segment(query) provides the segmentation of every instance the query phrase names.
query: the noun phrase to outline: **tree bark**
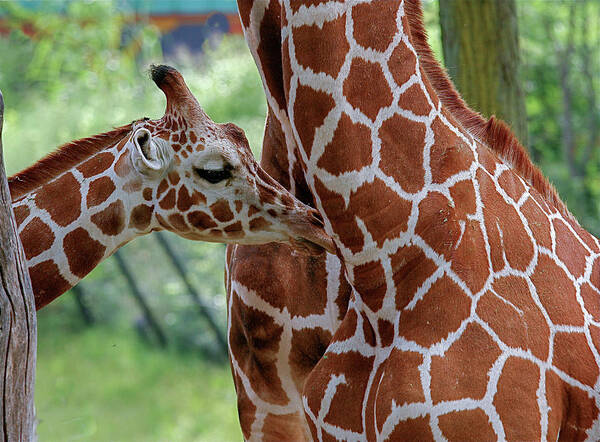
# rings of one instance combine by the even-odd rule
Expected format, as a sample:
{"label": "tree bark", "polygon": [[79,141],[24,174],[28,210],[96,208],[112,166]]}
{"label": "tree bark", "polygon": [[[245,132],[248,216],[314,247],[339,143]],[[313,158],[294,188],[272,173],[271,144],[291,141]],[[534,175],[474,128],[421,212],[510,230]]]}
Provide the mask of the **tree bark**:
{"label": "tree bark", "polygon": [[446,67],[450,75],[464,99],[471,107],[487,117],[495,115],[508,123],[523,144],[527,144],[527,124],[524,97],[519,80],[519,72],[520,58],[515,0],[439,0],[439,11],[443,50]]}
{"label": "tree bark", "polygon": [[22,247],[17,235],[16,226],[11,208],[11,200],[2,157],[2,128],[4,104],[0,92],[0,279],[0,366],[2,370],[1,386],[0,437],[2,441],[30,441],[35,439],[34,416],[34,384],[37,337],[37,327],[34,298],[30,280]]}

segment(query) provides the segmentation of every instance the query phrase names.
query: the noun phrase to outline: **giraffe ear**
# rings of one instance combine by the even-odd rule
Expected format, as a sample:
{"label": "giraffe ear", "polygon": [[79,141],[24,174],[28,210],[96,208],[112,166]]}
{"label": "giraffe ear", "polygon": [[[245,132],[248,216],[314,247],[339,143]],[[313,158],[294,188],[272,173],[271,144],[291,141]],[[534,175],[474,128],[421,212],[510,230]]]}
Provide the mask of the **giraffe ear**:
{"label": "giraffe ear", "polygon": [[133,146],[133,164],[137,171],[145,175],[160,175],[167,170],[171,163],[173,156],[173,152],[168,142],[159,137],[153,137],[151,133],[145,128],[138,128],[135,132],[132,138]]}

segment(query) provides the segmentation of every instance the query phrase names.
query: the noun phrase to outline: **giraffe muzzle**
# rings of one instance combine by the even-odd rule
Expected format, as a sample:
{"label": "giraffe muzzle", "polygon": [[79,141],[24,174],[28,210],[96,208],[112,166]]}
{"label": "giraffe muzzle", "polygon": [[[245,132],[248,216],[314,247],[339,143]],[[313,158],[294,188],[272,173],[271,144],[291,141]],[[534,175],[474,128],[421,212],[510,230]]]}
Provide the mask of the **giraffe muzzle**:
{"label": "giraffe muzzle", "polygon": [[290,215],[285,221],[289,228],[290,242],[294,248],[302,252],[312,255],[317,255],[322,254],[324,250],[335,254],[336,251],[333,239],[325,232],[322,220],[318,214],[314,209],[310,209],[305,215],[301,216],[294,214]]}

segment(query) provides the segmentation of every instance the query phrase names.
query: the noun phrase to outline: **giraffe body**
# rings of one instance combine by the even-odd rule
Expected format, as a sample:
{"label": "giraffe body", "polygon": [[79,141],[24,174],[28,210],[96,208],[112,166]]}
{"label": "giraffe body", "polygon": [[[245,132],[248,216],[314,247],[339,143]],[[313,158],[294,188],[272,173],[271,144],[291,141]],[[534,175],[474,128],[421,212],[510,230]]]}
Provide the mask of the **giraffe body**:
{"label": "giraffe body", "polygon": [[[279,170],[271,172],[298,195],[310,188],[314,206],[323,214],[327,231],[333,234],[352,291],[347,309],[337,310],[343,316],[325,352],[292,394],[281,395],[252,381],[265,373],[247,372],[237,360],[252,361],[268,355],[261,346],[251,346],[245,355],[232,344],[232,359],[244,436],[249,439],[272,439],[301,425],[302,410],[313,440],[600,440],[600,248],[596,239],[578,225],[507,129],[494,119],[487,122],[466,107],[433,58],[425,40],[418,1],[315,2],[308,5],[284,1],[238,2],[247,38],[264,80],[270,114],[280,123],[282,136],[268,138],[263,163]],[[281,313],[289,314],[294,325],[293,289],[288,287],[282,301],[273,302],[260,287],[252,286],[245,268],[229,264],[229,342],[243,332],[250,342],[257,332],[240,324],[240,306],[286,328]],[[272,368],[268,375],[285,386],[300,364],[282,350],[291,340],[282,333],[270,334]],[[308,319],[301,330],[292,328],[291,336],[318,336],[317,325]],[[311,290],[320,306],[333,297],[316,281]],[[336,258],[328,255],[319,262],[326,282],[336,279],[327,271]],[[246,267],[253,264],[252,247],[243,247]],[[294,407],[294,395],[302,395],[303,410]],[[241,246],[230,252],[229,262],[235,264]],[[312,318],[305,304],[301,318]],[[324,345],[328,335],[315,342]],[[276,266],[268,274],[278,275]]]}
{"label": "giraffe body", "polygon": [[203,112],[179,73],[170,67],[158,66],[152,68],[152,78],[167,96],[167,108],[162,120],[144,119],[103,134],[70,143],[28,169],[10,178],[9,182],[19,234],[23,244],[38,308],[42,307],[74,285],[98,264],[121,246],[138,236],[156,230],[167,229],[189,239],[220,242],[261,243],[275,241],[291,242],[299,249],[315,252],[331,246],[314,211],[298,201],[256,164],[243,132],[233,124],[216,124]]}

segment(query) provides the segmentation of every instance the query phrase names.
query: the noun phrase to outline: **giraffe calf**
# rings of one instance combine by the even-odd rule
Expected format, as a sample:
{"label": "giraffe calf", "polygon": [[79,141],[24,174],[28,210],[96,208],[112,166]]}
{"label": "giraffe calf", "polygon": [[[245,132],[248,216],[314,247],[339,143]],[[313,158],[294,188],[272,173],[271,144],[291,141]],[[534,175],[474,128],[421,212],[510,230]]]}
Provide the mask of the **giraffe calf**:
{"label": "giraffe calf", "polygon": [[38,310],[74,285],[97,265],[121,246],[138,236],[157,230],[168,230],[193,240],[248,244],[275,242],[290,242],[298,249],[312,253],[334,250],[332,240],[324,231],[322,222],[316,211],[300,202],[267,174],[255,161],[243,131],[232,123],[216,124],[206,115],[186,85],[180,73],[168,66],[152,66],[151,78],[167,97],[165,116],[158,120],[142,119],[108,132],[68,143],[27,169],[11,177],[9,182],[19,234],[23,244]]}

